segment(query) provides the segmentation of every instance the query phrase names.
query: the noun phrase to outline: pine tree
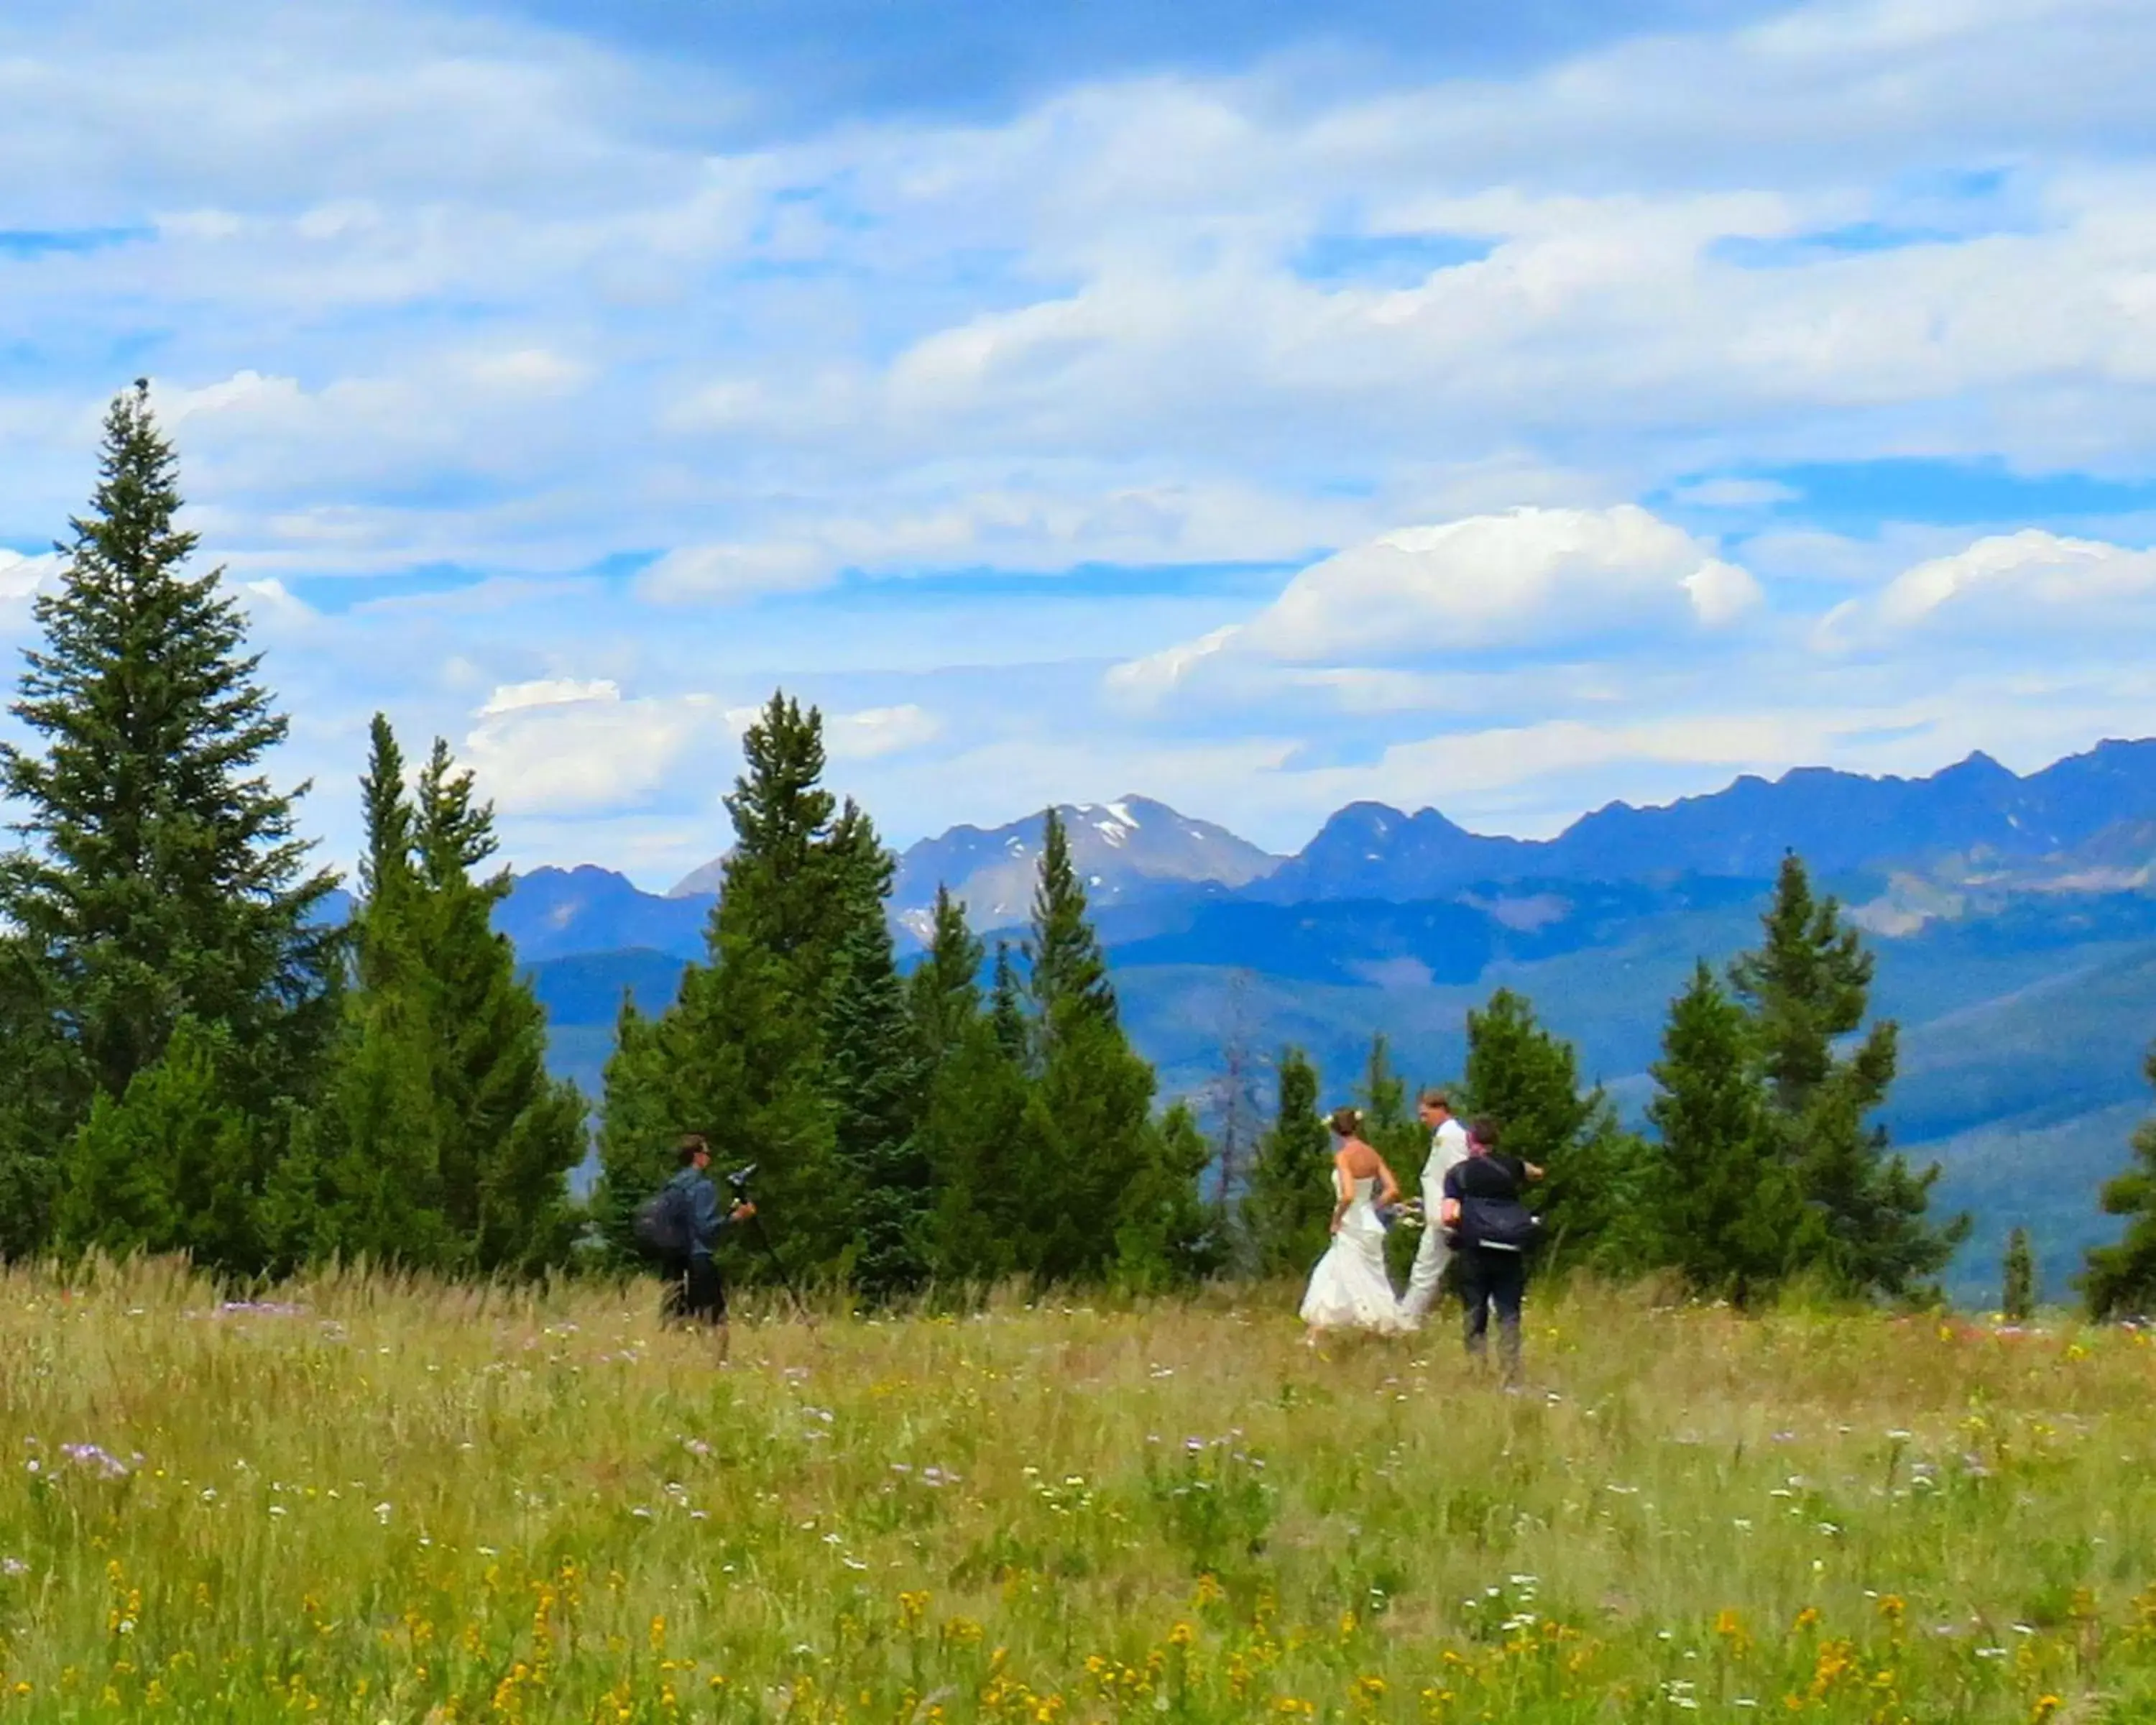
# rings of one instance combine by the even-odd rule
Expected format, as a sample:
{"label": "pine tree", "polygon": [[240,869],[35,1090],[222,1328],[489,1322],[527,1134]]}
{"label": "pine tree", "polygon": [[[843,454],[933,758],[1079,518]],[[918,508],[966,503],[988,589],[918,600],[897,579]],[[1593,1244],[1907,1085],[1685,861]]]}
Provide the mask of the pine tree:
{"label": "pine tree", "polygon": [[1017,1173],[1024,1204],[1019,1235],[1024,1266],[1042,1283],[1090,1279],[1104,1273],[1120,1253],[1118,1231],[1132,1219],[1131,1206],[1148,1203],[1161,1147],[1149,1116],[1154,1085],[1152,1070],[1131,1048],[1120,1024],[1114,993],[1061,822],[1049,811],[1027,951],[1034,1080],[1019,1127]]}
{"label": "pine tree", "polygon": [[910,1013],[924,1070],[920,1138],[934,1194],[930,1257],[933,1276],[956,1289],[983,1288],[1016,1273],[1016,1240],[1023,1221],[1013,1162],[1028,1091],[1021,1060],[1026,1038],[1015,977],[1005,947],[998,947],[997,986],[1001,1025],[985,1011],[979,982],[984,947],[968,926],[963,906],[939,887],[928,951],[908,981]]}
{"label": "pine tree", "polygon": [[259,1143],[254,1126],[232,1100],[234,1089],[225,1067],[231,1053],[225,1032],[184,1018],[172,1030],[161,1058],[137,1071],[121,1096],[99,1093],[69,1153],[66,1183],[56,1209],[56,1242],[69,1252],[95,1249],[116,1255],[182,1253],[207,1266],[250,1265],[259,1255]]}
{"label": "pine tree", "polygon": [[1274,1124],[1260,1143],[1243,1209],[1244,1228],[1258,1272],[1265,1276],[1305,1275],[1325,1250],[1328,1224],[1336,1200],[1332,1185],[1331,1145],[1326,1125],[1317,1114],[1318,1075],[1301,1050],[1290,1047],[1277,1062],[1278,1102]]}
{"label": "pine tree", "polygon": [[435,1091],[444,1124],[438,1168],[443,1214],[462,1261],[481,1273],[531,1272],[565,1261],[576,1233],[567,1178],[588,1150],[585,1100],[574,1085],[547,1072],[545,1011],[518,969],[512,944],[492,927],[493,911],[512,889],[508,870],[475,876],[497,851],[492,805],[474,802],[470,774],[455,765],[445,742],[437,738],[417,788],[413,855],[419,895],[415,906],[435,1054]]}
{"label": "pine tree", "polygon": [[1646,1112],[1660,1136],[1644,1195],[1642,1257],[1676,1270],[1696,1292],[1730,1296],[1741,1304],[1772,1290],[1785,1271],[1799,1201],[1769,1128],[1767,1097],[1748,1019],[1702,962],[1686,989],[1673,1001],[1662,1042],[1662,1057],[1651,1070],[1658,1090]]}
{"label": "pine tree", "polygon": [[821,782],[825,762],[820,714],[777,693],[742,738],[745,768],[726,803],[737,834],[707,935],[708,962],[688,968],[675,1004],[609,1063],[602,1142],[605,1204],[615,1215],[628,1214],[663,1175],[671,1143],[685,1130],[705,1132],[721,1163],[757,1164],[757,1199],[783,1262],[796,1275],[844,1275],[857,1219],[849,1168],[839,1158],[836,1103],[829,1083],[829,1047],[843,944],[870,861],[857,810],[844,816]]}
{"label": "pine tree", "polygon": [[2010,1322],[2025,1323],[2034,1315],[2037,1302],[2035,1266],[2026,1230],[2017,1225],[2010,1233],[2002,1267],[2002,1314]]}
{"label": "pine tree", "polygon": [[1031,936],[1024,948],[1039,1028],[1049,1044],[1081,1018],[1113,1027],[1118,1014],[1104,954],[1089,920],[1087,899],[1071,857],[1067,831],[1056,809],[1045,811],[1044,839],[1033,909]]}
{"label": "pine tree", "polygon": [[1006,941],[997,941],[989,1013],[995,1040],[1007,1055],[1023,1067],[1029,1064],[1030,1032],[1024,1005],[1024,994]]}
{"label": "pine tree", "polygon": [[947,886],[939,885],[932,916],[930,941],[923,957],[907,979],[907,1008],[921,1058],[931,1070],[961,1043],[968,1028],[982,1015],[983,999],[979,979],[986,950],[968,924],[963,904],[953,898]]}
{"label": "pine tree", "polygon": [[1147,1153],[1132,1190],[1125,1197],[1117,1231],[1115,1281],[1128,1291],[1155,1294],[1204,1279],[1220,1267],[1224,1250],[1215,1214],[1200,1200],[1199,1183],[1212,1156],[1212,1148],[1188,1105],[1178,1101],[1159,1120],[1150,1123]]}
{"label": "pine tree", "polygon": [[[2081,1286],[2091,1314],[2098,1320],[2156,1315],[2156,1119],[2138,1127],[2131,1140],[2132,1163],[2102,1187],[2100,1201],[2105,1214],[2125,1219],[2125,1229],[2119,1240],[2087,1251]],[[2144,1073],[2151,1085],[2156,1085],[2156,1050],[2152,1050],[2144,1065]]]}
{"label": "pine tree", "polygon": [[138,385],[109,412],[92,515],[75,520],[62,588],[33,603],[46,645],[29,651],[14,715],[45,741],[43,755],[0,744],[0,783],[28,814],[18,829],[33,842],[0,868],[0,907],[62,978],[65,1016],[104,1092],[115,1095],[157,1056],[182,1014],[230,1030],[236,1057],[262,1070],[262,1084],[280,1089],[292,1058],[310,1055],[324,1033],[326,983],[337,937],[309,922],[335,877],[304,870],[309,843],[294,836],[293,794],[275,794],[254,771],[289,728],[255,676],[259,658],[244,655],[244,614],[221,589],[221,570],[195,578],[182,572],[197,536],[175,529],[177,461]]}
{"label": "pine tree", "polygon": [[1468,1047],[1463,1086],[1472,1117],[1491,1118],[1500,1130],[1500,1150],[1544,1169],[1547,1177],[1537,1197],[1549,1224],[1552,1252],[1570,1261],[1594,1261],[1624,1268],[1632,1252],[1629,1230],[1636,1224],[1646,1162],[1645,1147],[1621,1127],[1601,1087],[1582,1091],[1573,1047],[1542,1026],[1526,998],[1501,988],[1481,1011],[1467,1014]]}
{"label": "pine tree", "polygon": [[1947,1263],[1969,1230],[1965,1214],[1935,1227],[1925,1219],[1938,1167],[1917,1173],[1889,1149],[1885,1128],[1866,1123],[1884,1101],[1897,1065],[1897,1027],[1881,1020],[1845,1055],[1835,1053],[1835,1042],[1858,1031],[1868,1005],[1874,962],[1855,930],[1844,925],[1835,899],[1815,899],[1804,864],[1792,855],[1784,859],[1774,900],[1763,918],[1763,944],[1732,965],[1732,983],[1748,1009],[1770,1092],[1771,1119],[1784,1166],[1792,1171],[1806,1210],[1795,1244],[1797,1262],[1845,1293],[1899,1297],[1914,1294]]}
{"label": "pine tree", "polygon": [[[109,1103],[100,1137],[64,1151],[62,1159],[108,1154],[120,1109],[138,1076],[157,1069],[182,1019],[194,1019],[203,1040],[142,1094],[213,1076],[249,1123],[210,1135],[241,1158],[179,1193],[182,1208],[214,1207],[221,1220],[181,1225],[178,1235],[208,1243],[223,1268],[257,1268],[262,1248],[253,1228],[227,1222],[259,1196],[268,1144],[317,1076],[319,1055],[333,1024],[338,935],[316,914],[334,877],[307,870],[307,843],[295,836],[292,794],[274,792],[259,769],[287,731],[245,649],[244,618],[214,572],[196,578],[183,571],[197,539],[177,528],[177,461],[139,384],[115,401],[105,421],[100,479],[89,515],[74,521],[62,587],[33,605],[44,644],[29,652],[14,713],[39,740],[42,752],[0,745],[0,785],[25,813],[18,829],[28,842],[0,865],[0,917],[30,973],[9,1004],[38,1003],[70,1054],[59,1060],[49,1037],[31,1038],[31,1068],[53,1087],[40,1098],[17,1092],[0,1117],[72,1125],[96,1095]],[[18,1173],[81,1190],[74,1172],[15,1162]]]}
{"label": "pine tree", "polygon": [[853,1279],[870,1300],[882,1301],[919,1288],[928,1276],[932,1197],[930,1166],[919,1137],[925,1065],[916,1026],[908,1017],[906,991],[897,973],[885,906],[893,866],[864,815],[850,807],[839,830],[853,864],[849,871],[849,928],[838,951],[829,1034],[829,1070],[838,1121],[838,1158],[847,1168],[855,1210]]}
{"label": "pine tree", "polygon": [[439,1189],[444,1108],[436,1090],[431,1018],[425,997],[424,935],[416,911],[422,891],[413,867],[413,816],[405,783],[404,757],[386,719],[377,713],[371,726],[369,764],[361,782],[367,845],[352,926],[357,986],[348,992],[321,1098],[308,1116],[275,1182],[274,1255],[283,1265],[332,1256],[427,1268],[441,1268],[454,1255]]}
{"label": "pine tree", "polygon": [[[506,872],[473,878],[495,850],[491,808],[472,800],[470,781],[438,739],[413,796],[406,789],[403,757],[386,718],[376,716],[362,796],[368,838],[355,924],[357,970],[326,1094],[295,1150],[300,1163],[277,1184],[286,1258],[339,1254],[444,1271],[529,1272],[565,1261],[574,1236],[566,1175],[585,1153],[584,1104],[576,1088],[545,1070],[545,1016],[490,915],[511,885]],[[316,1219],[309,1224],[305,1190],[312,1190]]]}

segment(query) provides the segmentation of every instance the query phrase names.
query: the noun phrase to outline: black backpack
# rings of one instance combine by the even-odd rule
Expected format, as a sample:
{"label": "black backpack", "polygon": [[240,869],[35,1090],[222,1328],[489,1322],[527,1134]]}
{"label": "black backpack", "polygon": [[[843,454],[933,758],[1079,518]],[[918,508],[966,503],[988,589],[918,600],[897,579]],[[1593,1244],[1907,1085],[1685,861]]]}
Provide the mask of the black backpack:
{"label": "black backpack", "polygon": [[644,1204],[634,1214],[634,1230],[638,1242],[651,1255],[665,1260],[687,1257],[693,1242],[689,1194],[685,1187],[669,1182]]}
{"label": "black backpack", "polygon": [[1543,1240],[1543,1224],[1518,1197],[1494,1198],[1470,1196],[1462,1199],[1458,1235],[1464,1243],[1522,1252],[1529,1251]]}

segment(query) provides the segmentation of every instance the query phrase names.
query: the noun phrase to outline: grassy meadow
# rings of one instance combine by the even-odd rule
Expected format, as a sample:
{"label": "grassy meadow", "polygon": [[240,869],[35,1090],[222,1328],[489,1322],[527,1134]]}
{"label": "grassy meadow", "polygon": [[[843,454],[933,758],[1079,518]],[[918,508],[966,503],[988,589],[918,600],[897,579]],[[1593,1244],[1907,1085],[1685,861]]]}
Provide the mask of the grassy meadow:
{"label": "grassy meadow", "polygon": [[1655,1311],[1644,1296],[1575,1291],[1531,1312],[1529,1390],[1511,1396],[1464,1372],[1453,1336],[1306,1346],[1286,1291],[1139,1310],[1009,1305],[978,1317],[742,1322],[724,1370],[704,1339],[660,1332],[648,1290],[571,1286],[537,1297],[334,1279],[232,1309],[207,1285],[153,1265],[78,1278],[0,1276],[0,1720],[2118,1720],[2156,1718],[2156,1353],[2145,1333],[2058,1325],[2021,1334],[1959,1320]]}

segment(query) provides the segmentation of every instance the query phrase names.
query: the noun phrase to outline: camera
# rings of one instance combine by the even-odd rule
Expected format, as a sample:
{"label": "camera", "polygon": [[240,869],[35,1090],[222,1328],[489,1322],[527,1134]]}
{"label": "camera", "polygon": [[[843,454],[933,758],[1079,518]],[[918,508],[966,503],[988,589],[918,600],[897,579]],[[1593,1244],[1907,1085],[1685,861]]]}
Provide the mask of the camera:
{"label": "camera", "polygon": [[752,1163],[726,1174],[724,1178],[737,1203],[749,1202],[749,1184],[757,1170],[757,1164]]}

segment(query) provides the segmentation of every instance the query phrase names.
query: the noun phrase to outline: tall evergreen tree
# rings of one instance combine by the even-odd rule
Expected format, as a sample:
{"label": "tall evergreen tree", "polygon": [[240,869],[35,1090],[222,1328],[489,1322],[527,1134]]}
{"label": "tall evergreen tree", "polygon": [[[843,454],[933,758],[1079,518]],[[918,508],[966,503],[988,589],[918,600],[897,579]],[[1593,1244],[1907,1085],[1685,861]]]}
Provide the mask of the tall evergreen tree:
{"label": "tall evergreen tree", "polygon": [[1332,1187],[1331,1146],[1327,1127],[1317,1113],[1318,1075],[1301,1050],[1284,1050],[1277,1063],[1277,1106],[1274,1123],[1259,1145],[1242,1213],[1250,1254],[1261,1276],[1305,1275],[1325,1250],[1329,1219],[1336,1200]]}
{"label": "tall evergreen tree", "polygon": [[1149,1116],[1154,1082],[1152,1069],[1132,1050],[1122,1029],[1111,984],[1060,819],[1049,811],[1027,952],[1035,1074],[1019,1130],[1017,1173],[1025,1206],[1020,1233],[1026,1266],[1043,1282],[1092,1278],[1106,1271],[1122,1250],[1118,1233],[1131,1219],[1130,1206],[1147,1201],[1161,1147]]}
{"label": "tall evergreen tree", "polygon": [[983,999],[980,978],[986,948],[968,924],[964,904],[954,898],[947,886],[939,885],[932,916],[930,937],[926,952],[907,980],[907,1005],[921,1057],[932,1069],[962,1041],[968,1029],[982,1015]]}
{"label": "tall evergreen tree", "polygon": [[839,841],[852,861],[847,875],[847,927],[838,948],[829,1029],[829,1078],[837,1118],[837,1149],[855,1206],[852,1276],[863,1293],[879,1301],[918,1288],[928,1276],[932,1202],[930,1166],[919,1136],[925,1067],[917,1028],[908,1016],[906,988],[898,975],[885,908],[893,866],[865,816],[850,805],[840,822]]}
{"label": "tall evergreen tree", "polygon": [[1500,988],[1481,1011],[1467,1014],[1468,1046],[1463,1085],[1471,1116],[1492,1118],[1500,1129],[1502,1150],[1546,1170],[1540,1198],[1548,1219],[1553,1252],[1570,1261],[1594,1261],[1621,1266],[1630,1253],[1629,1230],[1637,1215],[1646,1158],[1643,1145],[1621,1127],[1602,1089],[1582,1090],[1573,1047],[1541,1025],[1529,1001],[1510,989]]}
{"label": "tall evergreen tree", "polygon": [[[2106,1214],[2124,1219],[2124,1232],[2116,1242],[2089,1250],[2080,1285],[2092,1315],[2099,1320],[2156,1314],[2156,1119],[2138,1126],[2131,1140],[2132,1163],[2102,1188],[2100,1204]],[[2152,1050],[2144,1065],[2144,1073],[2151,1085],[2156,1085],[2156,1050]]]}
{"label": "tall evergreen tree", "polygon": [[1045,811],[1043,846],[1034,902],[1031,931],[1025,951],[1037,1027],[1049,1045],[1083,1020],[1113,1028],[1117,1021],[1117,1009],[1104,953],[1091,923],[1086,895],[1072,860],[1066,827],[1054,808]]}
{"label": "tall evergreen tree", "polygon": [[334,1255],[420,1267],[440,1267],[454,1256],[443,1209],[439,1176],[445,1103],[437,1092],[423,932],[417,910],[422,890],[413,864],[414,825],[402,751],[384,716],[377,714],[371,726],[369,763],[361,782],[367,847],[360,865],[361,898],[352,919],[356,986],[348,993],[321,1099],[307,1117],[275,1181],[272,1201],[274,1255],[287,1265]]}
{"label": "tall evergreen tree", "polygon": [[535,1271],[565,1260],[575,1232],[567,1178],[588,1150],[585,1099],[572,1083],[552,1077],[545,1065],[547,1032],[545,1011],[518,969],[512,943],[492,927],[493,911],[511,891],[512,877],[506,868],[477,875],[498,851],[491,804],[475,803],[470,773],[455,766],[445,742],[438,738],[417,787],[414,860],[422,895],[418,901],[436,1054],[436,1092],[446,1117],[439,1170],[444,1214],[465,1262],[481,1272]]}
{"label": "tall evergreen tree", "polygon": [[1678,1271],[1694,1291],[1745,1302],[1774,1287],[1785,1273],[1799,1214],[1799,1194],[1778,1153],[1750,1020],[1702,962],[1686,989],[1673,1001],[1654,1076],[1658,1089],[1646,1111],[1659,1136],[1644,1196],[1642,1257]]}
{"label": "tall evergreen tree", "polygon": [[1014,1163],[1028,1091],[1022,1059],[1026,1037],[1016,978],[1005,947],[998,947],[997,1018],[985,1012],[978,979],[985,949],[967,923],[963,906],[939,887],[928,951],[908,980],[910,1009],[924,1070],[921,1140],[934,1194],[930,1267],[937,1279],[959,1288],[989,1286],[1018,1271],[1017,1243],[1024,1219]]}
{"label": "tall evergreen tree", "polygon": [[[208,1135],[221,1158],[170,1195],[180,1212],[238,1215],[259,1202],[267,1168],[295,1099],[311,1091],[333,1017],[338,935],[316,914],[334,876],[310,870],[290,794],[273,790],[260,768],[287,731],[245,648],[245,619],[214,571],[197,578],[184,572],[196,536],[177,529],[177,460],[139,384],[115,400],[107,419],[90,513],[74,521],[60,588],[34,602],[44,644],[28,652],[14,713],[38,741],[35,748],[0,744],[0,785],[22,809],[24,845],[0,863],[0,919],[10,930],[8,1014],[46,1016],[0,1103],[0,1141],[12,1121],[35,1121],[42,1132],[80,1122],[95,1095],[108,1100],[100,1130],[40,1169],[15,1152],[10,1179],[45,1191],[83,1183],[64,1164],[107,1161],[140,1120],[122,1105],[139,1077],[157,1066],[182,1019],[200,1027],[183,1064],[140,1092],[214,1081],[239,1125]],[[182,1227],[225,1268],[256,1268],[263,1249],[254,1226]]]}
{"label": "tall evergreen tree", "polygon": [[585,1103],[575,1087],[547,1072],[545,1015],[490,915],[511,886],[506,871],[474,877],[496,850],[490,806],[474,802],[470,778],[439,739],[418,779],[416,798],[405,789],[403,755],[385,718],[377,715],[362,795],[368,835],[356,925],[357,986],[347,998],[345,1024],[327,1092],[300,1147],[303,1167],[279,1186],[285,1195],[307,1182],[317,1197],[318,1220],[307,1230],[304,1200],[284,1203],[287,1226],[299,1225],[308,1253],[336,1252],[445,1271],[526,1273],[565,1260],[574,1234],[566,1177],[586,1151]]}
{"label": "tall evergreen tree", "polygon": [[1935,1164],[1919,1174],[1890,1150],[1885,1128],[1867,1123],[1884,1100],[1897,1065],[1897,1028],[1892,1020],[1878,1021],[1847,1054],[1837,1054],[1835,1044],[1860,1029],[1868,1005],[1874,963],[1832,897],[1815,899],[1802,862],[1793,855],[1784,860],[1774,898],[1763,918],[1763,943],[1734,963],[1730,974],[1738,998],[1748,1006],[1770,1092],[1771,1119],[1784,1165],[1793,1170],[1806,1211],[1798,1237],[1798,1261],[1845,1292],[1902,1296],[1917,1292],[1948,1261],[1969,1230],[1965,1214],[1935,1226],[1926,1219],[1930,1195],[1940,1172]]}
{"label": "tall evergreen tree", "polygon": [[825,762],[820,713],[776,693],[742,738],[745,768],[726,803],[737,835],[707,933],[708,962],[688,968],[675,1004],[620,1050],[608,1068],[602,1205],[624,1215],[663,1178],[670,1145],[681,1131],[704,1132],[721,1160],[758,1164],[758,1197],[783,1260],[796,1274],[843,1275],[855,1236],[855,1192],[838,1150],[838,1123],[829,1064],[833,1009],[843,969],[839,951],[861,897],[863,873],[873,866],[857,810],[843,814],[822,782]]}

